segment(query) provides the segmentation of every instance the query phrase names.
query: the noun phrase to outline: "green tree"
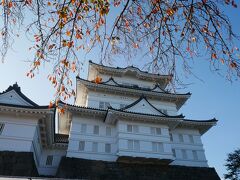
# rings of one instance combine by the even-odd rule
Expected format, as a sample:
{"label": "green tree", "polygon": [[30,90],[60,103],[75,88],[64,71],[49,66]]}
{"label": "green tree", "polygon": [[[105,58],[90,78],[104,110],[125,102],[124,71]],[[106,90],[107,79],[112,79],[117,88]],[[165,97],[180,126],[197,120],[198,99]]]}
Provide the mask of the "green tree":
{"label": "green tree", "polygon": [[227,169],[228,173],[224,175],[225,179],[238,180],[240,180],[240,149],[238,149],[233,152],[234,153],[229,153],[228,156],[227,161],[226,159],[227,163],[225,165]]}

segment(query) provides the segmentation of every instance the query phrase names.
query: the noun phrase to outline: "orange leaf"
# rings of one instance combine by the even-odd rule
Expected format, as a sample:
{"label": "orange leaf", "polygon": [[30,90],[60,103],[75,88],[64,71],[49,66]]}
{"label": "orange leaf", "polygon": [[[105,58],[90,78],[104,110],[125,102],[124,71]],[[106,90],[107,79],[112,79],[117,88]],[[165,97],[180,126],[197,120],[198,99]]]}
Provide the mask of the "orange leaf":
{"label": "orange leaf", "polygon": [[233,68],[237,68],[237,66],[236,62],[232,61],[230,64],[230,67]]}
{"label": "orange leaf", "polygon": [[49,104],[49,108],[52,108],[53,107],[53,103],[51,101]]}
{"label": "orange leaf", "polygon": [[67,36],[70,36],[71,34],[70,30],[69,32],[68,30],[66,33]]}
{"label": "orange leaf", "polygon": [[99,76],[97,76],[94,81],[96,81],[94,82],[98,84],[102,82],[102,78]]}
{"label": "orange leaf", "polygon": [[214,53],[212,53],[212,57],[211,55],[212,59],[217,59],[217,55]]}

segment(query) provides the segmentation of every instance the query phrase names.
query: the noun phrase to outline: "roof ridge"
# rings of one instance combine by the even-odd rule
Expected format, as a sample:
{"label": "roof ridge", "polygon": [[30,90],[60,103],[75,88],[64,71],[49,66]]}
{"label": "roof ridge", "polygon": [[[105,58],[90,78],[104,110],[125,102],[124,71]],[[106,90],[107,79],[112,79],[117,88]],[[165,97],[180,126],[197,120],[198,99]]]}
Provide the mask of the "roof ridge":
{"label": "roof ridge", "polygon": [[18,86],[17,81],[15,84],[11,85],[4,91],[0,93],[0,95],[3,94],[4,94],[13,90],[23,99],[28,103],[31,104],[31,105],[36,107],[39,106],[39,105],[34,102],[21,92],[21,88],[22,87]]}
{"label": "roof ridge", "polygon": [[153,104],[148,101],[147,97],[143,94],[142,95],[139,99],[138,99],[132,103],[127,106],[124,107],[119,109],[119,110],[124,111],[132,107],[137,104],[142,100],[144,99],[150,106],[162,114],[166,117],[180,117],[184,118],[185,117],[181,114],[176,116],[171,116],[164,113],[160,110],[156,108]]}
{"label": "roof ridge", "polygon": [[[188,92],[184,94],[179,94],[163,91],[165,92],[160,92],[150,90],[152,89],[140,88],[135,88],[132,86],[128,86],[119,84],[114,80],[115,84],[116,82],[120,87],[125,88],[133,89],[138,90],[151,92],[158,93],[173,95],[192,95],[190,94],[192,93]],[[114,87],[114,85],[108,84],[106,84],[108,80],[106,81],[98,84],[101,85],[105,85]],[[87,81],[85,82],[95,83],[93,82],[79,77],[79,76],[75,77],[80,80]]]}
{"label": "roof ridge", "polygon": [[157,74],[153,73],[149,73],[148,71],[144,71],[135,66],[131,65],[131,66],[122,67],[118,67],[117,65],[117,67],[107,66],[102,64],[98,64],[94,62],[91,60],[89,60],[89,63],[99,66],[108,68],[117,69],[126,70],[130,68],[133,68],[139,71],[140,72],[145,73],[151,75],[164,76],[168,77],[166,76],[171,76],[172,78],[172,74],[166,75],[168,74],[162,75],[158,73]]}

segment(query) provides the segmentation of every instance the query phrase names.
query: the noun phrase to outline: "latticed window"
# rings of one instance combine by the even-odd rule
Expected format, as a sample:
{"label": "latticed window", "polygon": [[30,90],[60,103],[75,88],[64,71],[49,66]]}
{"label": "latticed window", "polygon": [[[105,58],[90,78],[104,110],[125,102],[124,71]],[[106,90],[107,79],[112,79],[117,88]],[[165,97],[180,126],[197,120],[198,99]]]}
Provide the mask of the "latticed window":
{"label": "latticed window", "polygon": [[95,125],[93,129],[93,134],[98,135],[99,135],[99,126]]}
{"label": "latticed window", "polygon": [[183,135],[181,134],[179,134],[179,142],[184,142]]}
{"label": "latticed window", "polygon": [[0,136],[2,133],[4,128],[4,124],[2,123],[0,123]]}
{"label": "latticed window", "polygon": [[97,142],[93,142],[92,147],[92,151],[94,152],[98,152],[98,143]]}
{"label": "latticed window", "polygon": [[161,128],[151,127],[151,134],[154,135],[161,135],[162,131],[161,133]]}
{"label": "latticed window", "polygon": [[190,143],[192,143],[193,145],[194,141],[193,136],[191,135],[189,135],[189,139]]}
{"label": "latticed window", "polygon": [[139,129],[137,125],[127,125],[127,132],[136,133],[140,132],[139,131]]}
{"label": "latticed window", "polygon": [[127,106],[126,104],[120,104],[120,109],[121,109]]}
{"label": "latticed window", "polygon": [[174,149],[172,149],[173,156],[176,157],[176,150]]}
{"label": "latticed window", "polygon": [[152,151],[155,152],[164,152],[164,150],[163,143],[159,142],[152,142]]}
{"label": "latticed window", "polygon": [[105,152],[107,153],[111,153],[111,144],[105,144]]}
{"label": "latticed window", "polygon": [[84,133],[85,134],[87,130],[87,125],[85,124],[81,124],[81,133]]}
{"label": "latticed window", "polygon": [[187,159],[188,157],[187,158],[187,153],[185,149],[180,150],[182,151],[182,157],[183,159]]}
{"label": "latticed window", "polygon": [[104,102],[100,101],[99,104],[99,108],[102,109],[108,109],[106,108],[111,107],[110,103],[108,102]]}
{"label": "latticed window", "polygon": [[53,161],[53,157],[54,156],[51,155],[47,156],[46,163],[46,165],[51,166]]}
{"label": "latticed window", "polygon": [[195,150],[192,151],[193,155],[193,159],[195,160],[199,160],[198,159],[197,151]]}
{"label": "latticed window", "polygon": [[84,151],[85,149],[85,141],[80,141],[79,144],[79,151]]}
{"label": "latticed window", "polygon": [[130,150],[139,151],[140,149],[140,144],[139,140],[128,140],[128,149]]}
{"label": "latticed window", "polygon": [[174,134],[170,133],[170,140],[172,143],[173,139],[173,135]]}
{"label": "latticed window", "polygon": [[106,136],[111,136],[112,132],[111,134],[111,127],[106,127]]}

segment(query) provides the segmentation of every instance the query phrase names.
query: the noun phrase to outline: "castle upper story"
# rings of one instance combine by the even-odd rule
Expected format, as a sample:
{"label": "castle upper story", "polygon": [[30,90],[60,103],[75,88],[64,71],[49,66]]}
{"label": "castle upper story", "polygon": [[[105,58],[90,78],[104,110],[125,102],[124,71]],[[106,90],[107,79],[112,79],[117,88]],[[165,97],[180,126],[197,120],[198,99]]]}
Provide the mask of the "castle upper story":
{"label": "castle upper story", "polygon": [[[110,106],[117,109],[123,108],[127,106],[133,102],[137,100],[142,96],[147,97],[150,102],[158,109],[167,114],[172,115],[177,115],[177,112],[190,96],[190,93],[178,94],[172,93],[165,89],[171,81],[172,77],[171,75],[162,75],[149,73],[132,66],[124,68],[117,68],[96,64],[90,61],[89,60],[88,76],[86,80],[79,77],[77,77],[77,94],[76,98],[75,105],[87,107],[91,107],[95,108],[106,109]],[[98,82],[95,81],[97,77]]]}

